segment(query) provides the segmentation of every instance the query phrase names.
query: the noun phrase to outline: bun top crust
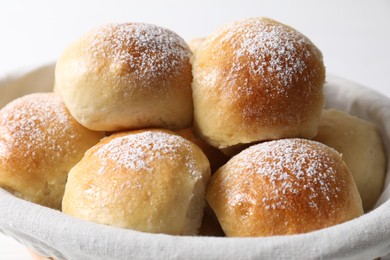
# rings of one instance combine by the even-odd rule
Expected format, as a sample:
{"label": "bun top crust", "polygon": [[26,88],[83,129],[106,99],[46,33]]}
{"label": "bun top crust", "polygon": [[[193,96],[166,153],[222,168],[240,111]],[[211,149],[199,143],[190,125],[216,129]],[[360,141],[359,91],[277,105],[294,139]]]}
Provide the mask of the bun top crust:
{"label": "bun top crust", "polygon": [[[76,152],[75,142],[80,138],[80,134],[77,130],[76,124],[83,129],[71,116],[61,98],[50,93],[39,93],[25,96],[15,100],[3,108],[0,112],[0,160],[1,164],[7,171],[16,172],[24,172],[27,174],[36,170],[56,166],[51,164],[51,160],[68,160],[70,155]],[[63,146],[67,142],[73,144],[69,146]]]}
{"label": "bun top crust", "polygon": [[106,69],[116,70],[118,78],[108,80],[121,80],[136,81],[137,84],[148,85],[153,84],[160,85],[160,82],[176,76],[181,75],[181,70],[189,68],[188,62],[191,54],[185,41],[172,31],[158,26],[140,23],[123,23],[117,24],[106,25],[96,29],[89,33],[81,40],[82,44],[80,50],[83,55],[96,70],[103,69],[106,65],[111,67]]}
{"label": "bun top crust", "polygon": [[[324,105],[323,85],[325,78],[325,71],[321,53],[308,38],[292,28],[267,18],[251,18],[238,21],[228,25],[208,37],[197,50],[192,60],[194,77],[193,86],[193,91],[195,111],[195,124],[200,133],[213,144],[221,148],[236,144],[285,137],[298,137],[311,138],[316,134],[320,113]],[[237,128],[243,134],[237,135]],[[229,129],[229,125],[233,125],[235,129]],[[274,132],[274,128],[282,128]]]}
{"label": "bun top crust", "polygon": [[334,150],[322,144],[312,141],[301,139],[281,139],[252,146],[234,157],[225,165],[218,170],[212,178],[208,186],[207,199],[217,216],[227,236],[264,236],[303,233],[341,223],[359,216],[363,214],[362,203],[358,192],[350,172],[338,153]]}
{"label": "bun top crust", "polygon": [[[167,130],[157,129],[147,129],[145,130],[139,130],[128,132],[117,133],[106,138],[89,150],[84,157],[89,158],[97,158],[98,160],[91,160],[91,162],[101,166],[99,174],[109,174],[112,172],[130,171],[136,174],[151,172],[154,170],[152,165],[157,165],[162,162],[166,162],[165,170],[169,171],[168,164],[174,168],[178,165],[184,165],[188,173],[194,177],[201,176],[201,172],[198,169],[196,157],[191,155],[195,154],[202,158],[202,162],[208,161],[199,148],[191,142]],[[191,156],[187,156],[189,153]]]}
{"label": "bun top crust", "polygon": [[86,34],[72,44],[63,52],[56,65],[55,78],[55,92],[59,93],[63,98],[73,116],[83,125],[93,130],[112,131],[153,127],[160,127],[176,129],[189,126],[192,122],[193,112],[191,85],[192,79],[190,59],[192,53],[183,39],[170,30],[154,25],[139,23],[122,23],[102,26]]}

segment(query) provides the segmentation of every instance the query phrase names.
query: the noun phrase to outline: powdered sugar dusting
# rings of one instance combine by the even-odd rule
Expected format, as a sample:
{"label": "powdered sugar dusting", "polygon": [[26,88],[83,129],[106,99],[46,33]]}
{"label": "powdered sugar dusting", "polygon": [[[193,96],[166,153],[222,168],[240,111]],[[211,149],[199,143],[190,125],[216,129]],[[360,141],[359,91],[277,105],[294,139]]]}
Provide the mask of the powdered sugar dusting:
{"label": "powdered sugar dusting", "polygon": [[163,79],[169,75],[176,76],[182,69],[184,63],[188,64],[191,53],[185,41],[172,31],[154,25],[139,23],[124,23],[120,24],[114,24],[103,26],[92,32],[87,37],[92,44],[85,50],[92,54],[96,62],[101,64],[101,60],[108,60],[112,70],[125,68],[126,72],[124,78],[130,74],[132,79],[137,79],[141,81]]}
{"label": "powdered sugar dusting", "polygon": [[[294,209],[295,205],[290,202],[300,198],[305,201],[310,208],[318,209],[318,202],[324,203],[330,207],[334,207],[337,203],[334,203],[346,181],[339,177],[337,171],[331,166],[336,164],[335,159],[326,155],[320,150],[314,148],[313,142],[301,139],[283,139],[285,140],[272,141],[253,146],[247,149],[234,159],[234,162],[242,172],[247,171],[256,174],[264,183],[268,183],[261,192],[263,197],[261,201],[265,209]],[[231,204],[239,203],[240,200],[231,200]],[[305,198],[301,198],[302,194],[305,194]]]}
{"label": "powdered sugar dusting", "polygon": [[[61,98],[52,94],[33,94],[15,100],[2,109],[0,113],[0,146],[4,147],[0,151],[0,160],[19,160],[23,159],[38,163],[39,159],[35,162],[36,158],[56,159],[64,157],[64,147],[66,147],[68,154],[75,150],[71,147],[72,140],[76,139],[80,136],[72,128],[69,123],[72,119]],[[8,153],[7,150],[16,151],[18,155]],[[66,136],[65,144],[60,139]],[[11,159],[16,156],[21,156],[16,159]]]}
{"label": "powdered sugar dusting", "polygon": [[[243,81],[242,76],[243,74],[248,82],[240,87],[238,91],[250,94],[255,91],[250,83],[251,79],[261,80],[264,84],[262,85],[273,87],[265,90],[271,96],[283,92],[292,85],[299,79],[305,81],[308,85],[312,84],[311,78],[315,75],[316,71],[309,71],[308,61],[313,60],[315,55],[321,56],[320,52],[312,47],[311,41],[295,30],[282,24],[280,24],[270,19],[249,18],[239,21],[221,29],[215,36],[207,40],[205,45],[212,43],[216,45],[213,50],[215,55],[225,55],[220,51],[226,49],[233,52],[226,55],[232,58],[231,65],[224,76],[232,85],[236,85],[237,80]],[[211,72],[209,81],[213,81],[212,77],[217,76]]]}
{"label": "powdered sugar dusting", "polygon": [[[114,138],[104,145],[98,150],[97,155],[101,161],[102,166],[99,172],[101,174],[106,173],[106,165],[114,163],[117,169],[125,168],[135,171],[139,171],[152,172],[156,161],[166,160],[169,161],[174,162],[182,159],[183,153],[185,156],[185,162],[192,176],[201,176],[194,158],[192,158],[192,149],[191,145],[187,140],[175,135],[157,131],[143,131],[145,132],[136,133]],[[182,152],[184,148],[186,151]]]}

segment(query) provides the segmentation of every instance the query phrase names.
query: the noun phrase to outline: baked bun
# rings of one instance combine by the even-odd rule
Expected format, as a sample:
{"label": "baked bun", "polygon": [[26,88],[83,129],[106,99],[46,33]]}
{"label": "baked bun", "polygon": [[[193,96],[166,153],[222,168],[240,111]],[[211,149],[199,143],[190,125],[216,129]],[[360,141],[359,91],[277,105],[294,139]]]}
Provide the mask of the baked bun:
{"label": "baked bun", "polygon": [[39,93],[25,96],[13,101],[0,110],[0,186],[19,197],[51,208],[60,209],[66,181],[69,170],[82,158],[85,151],[95,144],[105,135],[101,132],[95,132],[85,128],[72,118],[61,98],[51,93]]}
{"label": "baked bun", "polygon": [[206,142],[195,134],[193,130],[190,128],[186,128],[179,130],[175,131],[177,134],[190,141],[197,145],[200,149],[201,148],[204,153],[207,157],[209,161],[212,175],[219,167],[220,167],[226,163],[229,159],[230,158],[223,153],[223,152],[216,148],[211,146]]}
{"label": "baked bun", "polygon": [[113,131],[138,128],[155,127],[178,129],[191,126],[193,117],[193,108],[191,87],[192,77],[190,60],[191,52],[185,41],[172,31],[153,25],[138,23],[123,23],[103,26],[86,34],[66,49],[57,62],[55,72],[55,91],[62,96],[72,115],[87,128],[95,130]]}
{"label": "baked bun", "polygon": [[372,209],[381,194],[385,178],[386,158],[384,148],[379,131],[372,123],[358,118],[341,111],[331,109],[323,111],[320,123],[318,134],[314,139],[335,149],[342,154],[342,158],[346,163],[350,170],[354,179],[362,199],[364,211]]}
{"label": "baked bun", "polygon": [[316,135],[321,111],[324,103],[323,86],[325,78],[325,71],[321,52],[313,44],[309,39],[292,28],[267,18],[252,18],[238,21],[228,25],[208,37],[197,50],[192,57],[193,71],[193,77],[194,124],[197,131],[212,145],[219,148],[223,148],[243,143],[250,143],[259,141],[292,137],[312,138]]}
{"label": "baked bun", "polygon": [[70,172],[63,200],[63,212],[81,219],[119,227],[154,233],[164,233],[176,235],[196,235],[200,226],[205,203],[205,189],[210,176],[209,162],[201,150],[191,142],[166,130],[139,130],[137,131],[118,133],[104,139],[86,153],[84,157]]}
{"label": "baked bun", "polygon": [[338,153],[334,150],[318,142],[302,139],[283,139],[263,143],[252,146],[234,157],[214,174],[208,186],[207,197],[208,202],[215,213],[224,231],[227,236],[266,236],[304,233],[334,225],[353,219],[363,214],[361,199],[350,172]]}

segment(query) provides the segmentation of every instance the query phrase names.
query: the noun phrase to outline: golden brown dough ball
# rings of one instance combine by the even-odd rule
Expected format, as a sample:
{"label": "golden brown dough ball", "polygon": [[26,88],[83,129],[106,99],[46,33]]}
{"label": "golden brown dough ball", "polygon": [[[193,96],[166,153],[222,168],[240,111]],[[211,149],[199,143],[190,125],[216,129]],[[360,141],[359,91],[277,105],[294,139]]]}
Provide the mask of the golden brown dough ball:
{"label": "golden brown dough ball", "polygon": [[372,209],[381,194],[385,178],[386,158],[384,148],[380,134],[377,128],[371,123],[348,114],[334,109],[323,111],[320,123],[318,134],[314,139],[327,145],[333,148],[342,154],[342,158],[346,163],[350,170],[354,179],[362,199],[364,211]]}
{"label": "golden brown dough ball", "polygon": [[104,139],[86,153],[84,157],[70,172],[63,200],[63,212],[81,219],[119,227],[154,233],[164,233],[176,235],[195,235],[200,227],[205,203],[205,189],[210,176],[209,162],[199,147],[187,140],[166,130],[141,130],[114,134]]}
{"label": "golden brown dough ball", "polygon": [[0,110],[0,187],[4,188],[19,197],[51,208],[60,209],[63,193],[69,170],[82,158],[85,151],[95,144],[103,137],[105,133],[91,131],[78,123],[70,114],[61,98],[51,93],[39,93],[25,96],[13,101]]}
{"label": "golden brown dough ball", "polygon": [[311,138],[316,135],[321,111],[324,103],[323,86],[325,78],[325,70],[321,53],[308,38],[292,28],[267,18],[252,18],[241,20],[226,26],[209,36],[192,56],[193,72],[194,126],[204,139],[214,146],[220,148],[266,140],[293,137]]}
{"label": "golden brown dough ball", "polygon": [[208,186],[207,195],[207,201],[215,213],[224,231],[227,236],[266,236],[304,233],[345,222],[363,214],[362,203],[352,176],[339,154],[334,150],[318,142],[302,139],[284,139],[262,143],[252,146],[234,157],[214,174]]}
{"label": "golden brown dough ball", "polygon": [[55,76],[55,91],[62,96],[72,115],[82,124],[88,128],[95,130],[114,131],[137,128],[158,127],[178,129],[190,126],[193,118],[193,108],[191,86],[192,79],[190,59],[191,53],[185,41],[172,31],[154,25],[139,23],[122,23],[102,26],[89,32],[68,47],[61,55],[56,65]]}

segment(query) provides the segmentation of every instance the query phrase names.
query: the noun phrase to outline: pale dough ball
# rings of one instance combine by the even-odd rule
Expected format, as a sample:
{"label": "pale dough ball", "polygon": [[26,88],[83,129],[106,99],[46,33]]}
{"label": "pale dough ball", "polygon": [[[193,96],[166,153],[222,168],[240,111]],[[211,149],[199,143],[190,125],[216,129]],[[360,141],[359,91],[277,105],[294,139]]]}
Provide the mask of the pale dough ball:
{"label": "pale dough ball", "polygon": [[382,191],[385,177],[386,159],[384,148],[380,134],[377,128],[371,123],[341,111],[332,109],[323,111],[320,123],[318,134],[314,139],[327,145],[335,149],[342,154],[342,157],[348,166],[353,176],[362,199],[364,210],[367,211],[373,208]]}

